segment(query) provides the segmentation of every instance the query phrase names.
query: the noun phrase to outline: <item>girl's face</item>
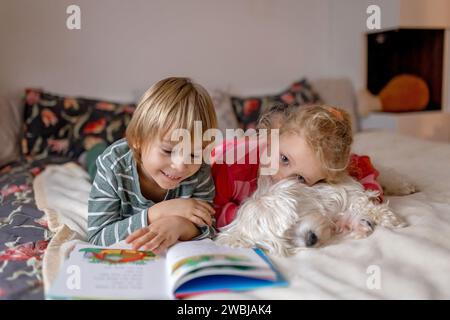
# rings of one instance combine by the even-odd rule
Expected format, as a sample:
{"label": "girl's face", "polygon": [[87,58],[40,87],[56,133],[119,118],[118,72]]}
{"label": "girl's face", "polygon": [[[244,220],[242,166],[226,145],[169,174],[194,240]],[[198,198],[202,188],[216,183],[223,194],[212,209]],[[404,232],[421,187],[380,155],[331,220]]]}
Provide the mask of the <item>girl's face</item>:
{"label": "girl's face", "polygon": [[202,164],[194,164],[193,149],[190,164],[179,158],[175,160],[179,161],[172,161],[172,152],[177,143],[170,141],[171,131],[161,139],[155,139],[144,147],[141,155],[142,159],[141,160],[142,164],[140,168],[145,177],[145,179],[151,183],[154,181],[161,189],[172,189],[178,186],[179,183],[197,172],[200,168]]}
{"label": "girl's face", "polygon": [[301,182],[311,186],[320,181],[326,178],[319,161],[313,151],[302,136],[298,134],[282,134],[279,139],[279,155],[278,159],[279,163],[279,168],[276,174],[271,176],[272,180],[274,183],[286,178],[295,177]]}

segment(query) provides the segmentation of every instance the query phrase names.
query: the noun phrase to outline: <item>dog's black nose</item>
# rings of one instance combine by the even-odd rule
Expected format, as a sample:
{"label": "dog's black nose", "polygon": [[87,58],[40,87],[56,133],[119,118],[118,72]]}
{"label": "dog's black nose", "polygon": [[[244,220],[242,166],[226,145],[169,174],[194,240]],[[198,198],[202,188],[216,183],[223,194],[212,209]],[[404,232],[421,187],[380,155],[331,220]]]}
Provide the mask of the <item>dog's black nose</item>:
{"label": "dog's black nose", "polygon": [[318,239],[315,233],[309,230],[306,236],[306,245],[307,247],[311,247],[315,245],[317,243]]}

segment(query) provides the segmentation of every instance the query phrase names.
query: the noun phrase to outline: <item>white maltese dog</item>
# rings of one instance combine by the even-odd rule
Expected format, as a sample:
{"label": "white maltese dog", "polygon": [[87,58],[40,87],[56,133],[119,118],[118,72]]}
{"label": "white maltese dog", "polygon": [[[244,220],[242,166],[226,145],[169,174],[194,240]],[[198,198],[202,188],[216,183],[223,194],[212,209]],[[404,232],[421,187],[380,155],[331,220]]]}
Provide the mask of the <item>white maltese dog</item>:
{"label": "white maltese dog", "polygon": [[387,203],[380,204],[373,200],[379,195],[375,191],[365,191],[361,184],[349,177],[339,184],[320,183],[310,187],[293,179],[286,179],[272,185],[268,176],[261,176],[258,180],[258,187],[252,196],[242,203],[233,222],[221,229],[216,239],[218,243],[234,247],[249,247],[258,246],[272,253],[285,256],[295,253],[300,248],[320,246],[330,242],[335,236],[349,234],[356,239],[366,237],[373,232],[375,225],[391,228],[405,227],[405,222],[390,210]]}

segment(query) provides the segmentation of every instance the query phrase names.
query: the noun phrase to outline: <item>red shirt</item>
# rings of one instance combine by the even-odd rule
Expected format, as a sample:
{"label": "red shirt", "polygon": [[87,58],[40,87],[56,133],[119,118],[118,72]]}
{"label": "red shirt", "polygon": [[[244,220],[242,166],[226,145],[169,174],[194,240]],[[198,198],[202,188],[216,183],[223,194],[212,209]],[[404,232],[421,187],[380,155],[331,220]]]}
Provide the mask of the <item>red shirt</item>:
{"label": "red shirt", "polygon": [[[257,143],[249,143],[249,138],[243,139],[227,140],[215,147],[212,151],[212,174],[215,185],[215,192],[214,205],[216,212],[215,216],[217,229],[230,223],[234,218],[240,204],[256,190],[257,186],[258,171],[260,162]],[[352,153],[348,169],[348,173],[362,184],[366,190],[368,189],[375,190],[380,192],[380,199],[382,202],[382,189],[376,180],[379,173],[372,165],[368,156],[359,156]],[[229,164],[225,164],[230,162],[224,160],[227,154],[235,160]],[[217,160],[224,155],[222,163]]]}

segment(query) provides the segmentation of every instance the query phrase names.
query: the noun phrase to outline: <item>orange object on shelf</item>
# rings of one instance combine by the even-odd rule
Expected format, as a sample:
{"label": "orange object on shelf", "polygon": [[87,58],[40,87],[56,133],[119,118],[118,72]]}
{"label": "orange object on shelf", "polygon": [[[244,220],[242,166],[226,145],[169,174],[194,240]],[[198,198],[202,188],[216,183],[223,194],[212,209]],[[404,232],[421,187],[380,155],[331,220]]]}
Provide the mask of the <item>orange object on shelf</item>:
{"label": "orange object on shelf", "polygon": [[399,75],[390,80],[387,85],[383,88],[379,94],[379,97],[381,101],[382,111],[389,112],[397,112],[420,111],[425,109],[429,102],[430,95],[428,86],[424,80],[417,76],[405,74]]}

